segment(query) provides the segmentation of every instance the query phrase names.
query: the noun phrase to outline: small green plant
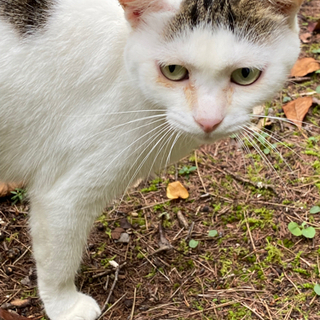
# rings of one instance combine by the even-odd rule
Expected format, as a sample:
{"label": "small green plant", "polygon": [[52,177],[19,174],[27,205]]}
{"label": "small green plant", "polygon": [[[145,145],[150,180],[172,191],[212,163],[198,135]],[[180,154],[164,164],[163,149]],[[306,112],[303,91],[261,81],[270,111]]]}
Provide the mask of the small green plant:
{"label": "small green plant", "polygon": [[179,171],[179,175],[184,175],[188,176],[189,175],[193,172],[197,170],[197,167],[195,166],[187,167],[189,166],[183,166]]}
{"label": "small green plant", "polygon": [[218,234],[217,230],[210,230],[208,234],[209,237],[214,237],[218,235]]}
{"label": "small green plant", "polygon": [[316,284],[313,289],[315,293],[319,296],[320,296],[320,285],[318,284]]}
{"label": "small green plant", "polygon": [[189,247],[194,249],[195,248],[198,246],[199,243],[200,242],[193,239],[192,238],[189,242]]}
{"label": "small green plant", "polygon": [[10,193],[14,195],[11,197],[12,203],[13,204],[19,203],[23,203],[25,201],[26,197],[26,190],[22,188],[17,188],[13,191]]}
{"label": "small green plant", "polygon": [[313,206],[310,210],[309,212],[312,214],[315,214],[320,212],[320,207],[318,206]]}
{"label": "small green plant", "polygon": [[291,233],[296,236],[300,236],[302,235],[307,238],[314,238],[314,237],[316,233],[315,229],[312,227],[311,226],[307,227],[307,222],[304,221],[300,226],[295,222],[291,222],[288,224],[288,228]]}

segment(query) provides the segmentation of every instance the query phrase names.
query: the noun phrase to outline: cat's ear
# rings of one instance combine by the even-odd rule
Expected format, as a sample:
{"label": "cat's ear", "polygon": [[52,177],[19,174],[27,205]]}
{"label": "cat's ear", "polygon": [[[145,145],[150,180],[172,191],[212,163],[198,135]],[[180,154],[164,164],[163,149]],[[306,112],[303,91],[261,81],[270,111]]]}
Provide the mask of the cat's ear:
{"label": "cat's ear", "polygon": [[285,15],[289,16],[289,17],[296,14],[298,11],[303,1],[304,0],[269,0],[270,2],[276,6],[277,6],[278,10],[284,14]]}
{"label": "cat's ear", "polygon": [[304,0],[269,0],[270,3],[275,6],[277,11],[282,13],[285,17],[287,21],[290,28],[295,29],[297,33],[298,31],[298,25],[296,16],[303,1]]}
{"label": "cat's ear", "polygon": [[150,12],[155,12],[165,10],[169,10],[169,6],[165,0],[119,0],[119,2],[123,8],[125,13],[126,18],[133,28],[135,28],[139,23],[142,19],[143,15]]}

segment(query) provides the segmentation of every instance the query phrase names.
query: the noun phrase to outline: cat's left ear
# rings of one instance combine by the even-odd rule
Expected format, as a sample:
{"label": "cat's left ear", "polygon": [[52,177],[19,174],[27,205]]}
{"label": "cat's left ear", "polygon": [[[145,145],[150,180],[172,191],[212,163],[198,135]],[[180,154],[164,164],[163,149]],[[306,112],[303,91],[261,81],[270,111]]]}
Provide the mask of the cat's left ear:
{"label": "cat's left ear", "polygon": [[165,10],[170,10],[169,6],[165,0],[119,0],[119,2],[123,8],[124,9],[126,18],[133,28],[135,28],[139,23],[142,19],[143,15],[147,13],[160,11]]}

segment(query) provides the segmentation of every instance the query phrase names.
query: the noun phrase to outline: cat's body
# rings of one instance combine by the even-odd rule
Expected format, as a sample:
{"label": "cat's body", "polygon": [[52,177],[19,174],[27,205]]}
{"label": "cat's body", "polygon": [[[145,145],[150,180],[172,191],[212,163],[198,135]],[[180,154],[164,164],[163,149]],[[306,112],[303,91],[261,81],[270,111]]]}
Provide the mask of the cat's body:
{"label": "cat's body", "polygon": [[[299,45],[295,15],[301,2],[297,0],[281,0],[273,2],[266,0],[194,0],[120,1],[121,5],[115,0],[90,0],[29,1],[0,0],[0,180],[27,182],[31,204],[30,223],[38,274],[39,291],[47,312],[52,320],[93,320],[99,315],[99,308],[94,299],[76,292],[73,281],[91,225],[106,204],[119,195],[138,178],[143,178],[170,162],[178,160],[200,144],[211,142],[237,131],[249,118],[251,107],[270,98],[280,87],[298,55]],[[229,79],[238,68],[242,69],[240,77],[247,76],[250,67],[263,71],[251,85],[243,86]],[[163,67],[181,65],[189,70],[178,82],[164,75],[174,76],[177,70]]]}

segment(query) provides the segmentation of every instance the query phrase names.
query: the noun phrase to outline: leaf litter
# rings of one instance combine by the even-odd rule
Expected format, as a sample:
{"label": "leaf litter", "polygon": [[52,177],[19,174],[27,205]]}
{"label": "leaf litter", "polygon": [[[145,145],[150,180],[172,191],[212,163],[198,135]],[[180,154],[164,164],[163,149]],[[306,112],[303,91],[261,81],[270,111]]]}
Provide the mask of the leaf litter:
{"label": "leaf litter", "polygon": [[[249,140],[237,141],[236,136],[211,146],[203,146],[197,152],[197,165],[193,154],[160,174],[156,189],[145,193],[140,192],[139,186],[132,190],[124,200],[115,201],[97,221],[91,234],[77,278],[77,285],[80,290],[91,295],[103,306],[107,303],[112,308],[103,315],[102,319],[128,319],[143,320],[170,319],[189,320],[212,319],[216,320],[265,319],[281,320],[296,319],[320,319],[319,259],[320,245],[320,215],[318,211],[320,200],[319,102],[320,95],[313,93],[319,84],[319,74],[313,73],[311,79],[288,84],[281,94],[265,110],[274,109],[274,116],[262,111],[261,117],[267,114],[272,121],[263,122],[261,127],[269,134],[255,145]],[[7,197],[0,204],[0,306],[25,317],[46,320],[41,303],[37,295],[34,268],[27,225],[29,205],[17,203],[11,206]],[[305,97],[306,92],[312,97],[313,104],[307,111],[300,131],[292,124],[272,118],[283,117],[283,97]],[[302,58],[313,58],[318,61],[320,56],[314,51],[320,49],[316,31],[308,30],[311,14],[320,13],[320,4],[313,0],[304,4],[301,13],[303,18],[302,33],[312,32],[311,42],[303,45]],[[167,184],[177,181],[180,169],[189,174],[179,175],[179,181],[188,190],[189,198],[168,200],[166,193]],[[317,231],[313,239],[293,235],[287,227],[293,221],[301,228],[312,227]],[[117,228],[131,230],[129,243],[120,243],[112,238],[112,232]],[[263,162],[261,153],[266,147],[267,143],[276,144],[287,165],[275,151],[265,155],[273,167],[269,167]],[[260,183],[274,186],[282,192],[275,193],[269,188],[259,188]],[[30,300],[27,306],[18,307],[9,302]],[[122,268],[110,269],[109,263],[110,258]],[[307,107],[302,111],[295,107],[294,113],[303,115]],[[184,223],[176,219],[179,211],[184,218]],[[170,250],[158,249],[170,246]],[[149,187],[152,182],[143,182]],[[196,171],[187,169],[196,167]],[[3,320],[21,320],[16,318]]]}

